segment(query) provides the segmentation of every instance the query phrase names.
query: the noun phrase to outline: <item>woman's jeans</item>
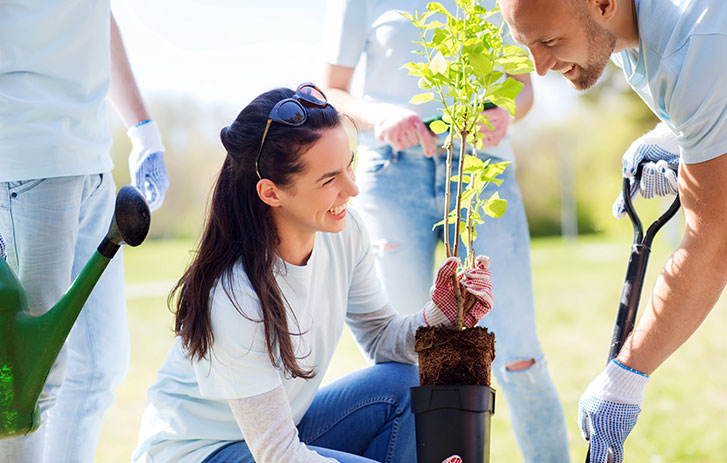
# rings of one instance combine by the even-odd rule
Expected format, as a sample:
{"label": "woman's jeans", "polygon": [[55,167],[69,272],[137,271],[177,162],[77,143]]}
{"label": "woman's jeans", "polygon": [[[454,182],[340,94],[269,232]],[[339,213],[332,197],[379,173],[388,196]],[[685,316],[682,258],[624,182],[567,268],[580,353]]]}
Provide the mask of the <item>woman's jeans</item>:
{"label": "woman's jeans", "polygon": [[[477,227],[477,239],[474,244],[475,253],[490,256],[495,304],[493,310],[479,323],[496,334],[496,357],[493,364],[493,372],[508,403],[515,435],[526,462],[567,462],[569,458],[564,418],[557,392],[547,370],[545,359],[536,334],[530,262],[528,226],[520,192],[515,180],[515,166],[512,162],[501,176],[504,180],[500,187],[490,184],[482,195],[484,200],[497,190],[500,196],[508,201],[506,214],[497,219],[486,217],[484,224]],[[442,227],[431,228],[444,217],[446,152],[442,150],[433,158],[425,158],[419,146],[398,152],[387,146],[376,150],[362,150],[356,174],[360,193],[354,203],[368,228],[377,257],[377,270],[394,308],[406,314],[420,310],[429,299],[429,289],[433,282],[435,248],[442,239]],[[533,358],[536,362],[526,370],[512,371],[505,369],[508,364]],[[455,148],[452,175],[456,175],[459,150]],[[455,207],[456,183],[453,182],[450,210]],[[464,259],[464,245],[460,243],[460,255]]]}
{"label": "woman's jeans", "polygon": [[[412,463],[416,461],[416,450],[414,424],[414,417],[410,410],[409,388],[418,385],[418,370],[415,366],[396,363],[382,363],[354,372],[320,389],[308,410],[298,425],[299,438],[309,448],[324,456],[332,458],[341,463]],[[245,441],[241,441],[222,447],[205,459],[203,463],[255,463]]]}
{"label": "woman's jeans", "polygon": [[[93,462],[103,416],[114,400],[116,387],[122,382],[127,370],[129,355],[128,327],[125,309],[123,259],[120,251],[111,261],[89,297],[48,377],[39,401],[42,423],[38,430],[26,436],[0,440],[0,461],[18,463]],[[30,312],[37,314],[45,312],[59,300],[79,273],[107,232],[113,212],[116,189],[110,173],[7,182],[0,182],[0,230],[7,243],[7,262],[20,279],[28,293]]]}

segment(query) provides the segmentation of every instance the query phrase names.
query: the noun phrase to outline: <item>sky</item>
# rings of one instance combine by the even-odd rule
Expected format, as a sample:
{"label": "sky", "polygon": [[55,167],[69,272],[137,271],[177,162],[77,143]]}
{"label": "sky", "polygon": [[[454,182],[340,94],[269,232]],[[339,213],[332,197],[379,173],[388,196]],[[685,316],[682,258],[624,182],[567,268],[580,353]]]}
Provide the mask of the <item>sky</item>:
{"label": "sky", "polygon": [[[264,91],[277,86],[296,87],[300,82],[318,80],[321,68],[320,48],[325,20],[325,0],[111,0],[112,10],[119,25],[137,82],[145,98],[160,96],[171,98],[181,97],[211,104],[223,103],[243,107],[253,98]],[[577,93],[571,89],[562,77],[555,75],[542,78],[533,73],[535,103],[528,118],[557,120],[577,98]]]}

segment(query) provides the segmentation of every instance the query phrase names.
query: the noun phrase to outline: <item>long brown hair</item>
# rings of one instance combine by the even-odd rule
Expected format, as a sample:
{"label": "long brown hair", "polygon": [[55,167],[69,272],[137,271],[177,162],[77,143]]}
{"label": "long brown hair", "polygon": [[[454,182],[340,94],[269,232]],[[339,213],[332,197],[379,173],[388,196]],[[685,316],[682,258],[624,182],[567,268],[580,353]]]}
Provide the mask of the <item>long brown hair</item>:
{"label": "long brown hair", "polygon": [[[280,242],[269,206],[259,199],[256,189],[258,179],[255,168],[255,162],[268,115],[277,101],[294,96],[293,90],[281,88],[269,91],[259,96],[243,109],[232,124],[221,130],[221,141],[228,153],[214,187],[203,234],[191,263],[170,294],[168,302],[175,314],[175,333],[180,336],[189,357],[199,359],[205,357],[211,349],[213,338],[210,315],[212,290],[218,281],[240,314],[252,320],[235,300],[233,288],[234,266],[240,262],[258,298],[270,361],[291,377],[312,378],[315,374],[314,369],[304,370],[298,363],[290,336],[301,334],[290,330],[286,302],[275,278],[276,250]],[[291,187],[294,177],[304,169],[301,155],[321,137],[323,131],[341,125],[339,113],[329,105],[323,108],[307,107],[307,122],[296,128],[275,122],[271,123],[260,159],[260,171],[280,188]],[[280,360],[274,357],[277,350]]]}

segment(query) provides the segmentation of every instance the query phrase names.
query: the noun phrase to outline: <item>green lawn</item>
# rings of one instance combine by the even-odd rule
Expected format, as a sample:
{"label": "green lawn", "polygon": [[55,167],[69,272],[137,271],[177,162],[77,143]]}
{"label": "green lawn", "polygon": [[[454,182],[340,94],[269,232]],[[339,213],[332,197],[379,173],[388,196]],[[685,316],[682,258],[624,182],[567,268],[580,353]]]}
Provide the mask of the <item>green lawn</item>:
{"label": "green lawn", "polygon": [[[630,248],[630,237],[625,229],[619,237],[594,236],[582,238],[577,243],[565,243],[559,239],[534,239],[532,254],[539,334],[566,412],[572,461],[583,461],[586,449],[576,425],[577,402],[584,388],[604,367]],[[655,373],[646,393],[646,401],[637,426],[626,445],[627,461],[652,463],[727,462],[727,312],[723,298],[696,335]],[[166,306],[166,293],[186,265],[192,243],[185,241],[146,242],[140,249],[125,249],[129,322],[132,340],[131,366],[126,380],[119,389],[117,399],[106,416],[96,461],[112,463],[128,462],[134,449],[146,393],[171,344],[172,317]],[[521,461],[510,427],[504,396],[499,398],[493,422],[491,463],[509,463]],[[347,331],[326,377],[327,382],[366,364]],[[669,246],[657,240],[644,290],[644,300],[668,252]]]}

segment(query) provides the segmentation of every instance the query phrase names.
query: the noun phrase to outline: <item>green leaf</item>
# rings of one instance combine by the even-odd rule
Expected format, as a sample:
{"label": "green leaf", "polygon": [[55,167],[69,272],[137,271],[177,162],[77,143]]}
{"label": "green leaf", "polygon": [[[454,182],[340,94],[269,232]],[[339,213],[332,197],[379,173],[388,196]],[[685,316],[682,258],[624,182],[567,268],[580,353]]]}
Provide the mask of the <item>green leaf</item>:
{"label": "green leaf", "polygon": [[442,53],[438,52],[434,57],[429,65],[430,70],[435,74],[440,74],[444,75],[447,70],[447,62]]}
{"label": "green leaf", "polygon": [[484,79],[488,75],[492,72],[493,63],[489,56],[484,54],[472,54],[468,55],[469,61],[474,71],[477,76]]}
{"label": "green leaf", "polygon": [[449,130],[449,126],[444,122],[441,120],[436,120],[429,125],[430,130],[436,134],[441,134],[446,132]]}
{"label": "green leaf", "polygon": [[425,30],[438,29],[443,27],[444,25],[445,24],[438,20],[434,20],[429,23],[425,24],[424,27]]}
{"label": "green leaf", "polygon": [[408,101],[412,104],[422,104],[433,100],[434,96],[432,92],[425,92],[427,93],[422,93],[414,96]]}
{"label": "green leaf", "polygon": [[473,37],[466,41],[462,46],[462,53],[468,55],[478,54],[484,51],[485,47],[482,41],[479,38]]}
{"label": "green leaf", "polygon": [[489,216],[494,218],[498,218],[502,216],[505,212],[507,208],[507,200],[499,198],[499,195],[496,191],[486,203],[483,208],[485,214]]}

